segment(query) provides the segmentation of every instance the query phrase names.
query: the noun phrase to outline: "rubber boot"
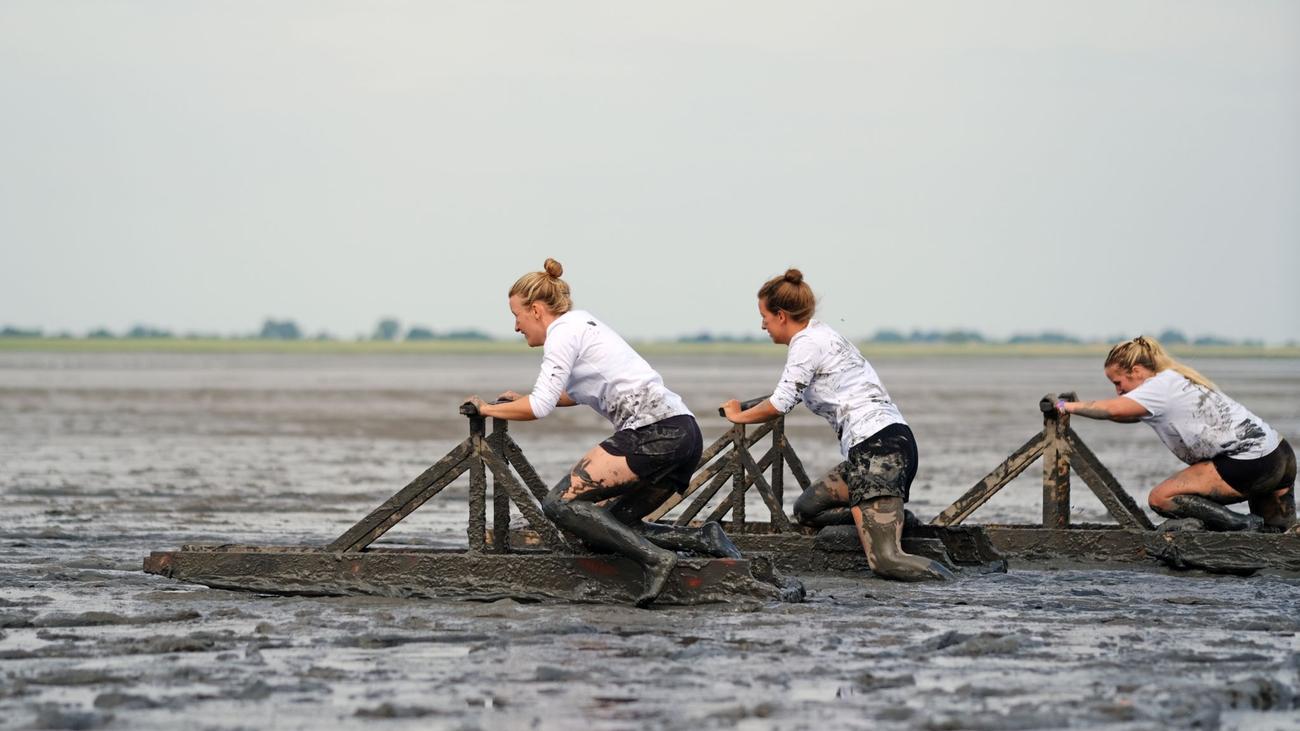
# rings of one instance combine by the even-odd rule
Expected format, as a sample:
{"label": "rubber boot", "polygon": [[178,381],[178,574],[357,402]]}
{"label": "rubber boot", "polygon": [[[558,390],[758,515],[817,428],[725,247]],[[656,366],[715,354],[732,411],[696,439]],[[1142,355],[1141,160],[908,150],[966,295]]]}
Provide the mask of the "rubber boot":
{"label": "rubber boot", "polygon": [[642,520],[639,526],[634,526],[651,542],[663,548],[679,551],[689,551],[696,554],[720,558],[743,559],[740,551],[723,530],[718,522],[710,521],[698,528],[672,525]]}
{"label": "rubber boot", "polygon": [[1167,511],[1155,511],[1168,518],[1194,518],[1201,521],[1210,531],[1257,531],[1263,524],[1263,519],[1252,514],[1240,514],[1208,498],[1198,495],[1181,494],[1174,496],[1168,500],[1174,507]]}
{"label": "rubber boot", "polygon": [[871,570],[879,576],[906,581],[952,580],[956,578],[949,569],[936,561],[904,552],[899,543],[904,516],[901,498],[887,498],[870,499],[861,506],[862,522],[859,528],[860,539],[865,550]]}
{"label": "rubber boot", "polygon": [[607,510],[590,502],[552,499],[543,500],[543,511],[554,523],[577,536],[591,546],[629,557],[641,564],[645,573],[645,590],[636,600],[637,607],[647,607],[661,593],[677,563],[676,553],[655,546],[637,531],[615,519]]}

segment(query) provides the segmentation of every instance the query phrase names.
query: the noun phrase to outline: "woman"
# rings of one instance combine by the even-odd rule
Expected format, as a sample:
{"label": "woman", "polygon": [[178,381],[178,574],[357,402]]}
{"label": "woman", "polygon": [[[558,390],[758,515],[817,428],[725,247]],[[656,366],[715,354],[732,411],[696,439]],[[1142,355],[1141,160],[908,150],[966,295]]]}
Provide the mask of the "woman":
{"label": "woman", "polygon": [[[1058,411],[1090,418],[1124,422],[1144,421],[1151,426],[1164,444],[1188,466],[1154,488],[1148,497],[1149,506],[1157,513],[1171,519],[1197,519],[1209,529],[1222,531],[1256,529],[1262,524],[1282,532],[1295,524],[1294,484],[1296,469],[1294,450],[1272,427],[1225,394],[1198,372],[1173,360],[1154,338],[1139,337],[1114,346],[1104,362],[1104,373],[1116,389],[1117,398],[1085,402],[1057,402]],[[1223,506],[1247,500],[1251,515],[1236,513]],[[1168,527],[1185,527],[1182,522]]]}
{"label": "woman", "polygon": [[802,524],[816,526],[855,522],[871,570],[880,576],[911,581],[954,578],[940,563],[903,552],[900,543],[906,499],[917,469],[917,454],[914,436],[874,370],[852,343],[824,323],[813,319],[816,297],[798,269],[790,269],[765,283],[758,292],[758,306],[763,328],[775,343],[789,345],[786,366],[772,397],[744,411],[734,399],[721,405],[727,418],[735,424],[763,423],[789,412],[801,400],[835,427],[844,461],[800,496],[795,505],[795,516]]}
{"label": "woman", "polygon": [[543,511],[552,521],[594,547],[626,555],[644,566],[646,585],[636,604],[645,607],[659,595],[678,561],[672,550],[687,550],[716,557],[739,558],[741,554],[715,521],[697,529],[643,522],[642,518],[688,485],[702,452],[702,437],[694,417],[679,396],[666,388],[659,374],[618,335],[587,312],[572,309],[569,286],[560,277],[564,270],[556,260],[547,258],[543,271],[522,275],[509,290],[509,307],[515,318],[515,328],[531,347],[544,346],[543,366],[531,394],[503,393],[506,403],[486,404],[477,397],[469,398],[484,416],[523,421],[544,418],[557,406],[588,405],[615,424],[616,433],[588,451],[542,502]]}

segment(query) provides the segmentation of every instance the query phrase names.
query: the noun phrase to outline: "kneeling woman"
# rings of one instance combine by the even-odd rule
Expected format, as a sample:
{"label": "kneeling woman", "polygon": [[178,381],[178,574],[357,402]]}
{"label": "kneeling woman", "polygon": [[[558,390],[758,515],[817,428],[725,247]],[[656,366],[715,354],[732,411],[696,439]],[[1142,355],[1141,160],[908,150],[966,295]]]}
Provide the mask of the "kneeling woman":
{"label": "kneeling woman", "polygon": [[482,415],[510,420],[543,419],[557,406],[588,405],[613,423],[617,433],[589,450],[542,502],[547,517],[595,548],[623,554],[641,563],[646,573],[646,587],[636,604],[646,606],[659,595],[678,560],[672,550],[685,550],[718,557],[740,558],[740,554],[716,522],[697,528],[670,526],[641,520],[675,492],[686,489],[702,453],[702,437],[695,419],[680,397],[666,388],[659,374],[618,335],[587,312],[572,309],[569,285],[559,278],[564,270],[554,259],[547,259],[544,271],[525,274],[509,290],[509,306],[515,318],[515,328],[531,347],[544,346],[542,368],[531,394],[524,396],[509,391],[500,396],[509,403],[487,404],[471,396]]}
{"label": "kneeling woman", "polygon": [[910,581],[953,578],[950,572],[938,562],[905,553],[900,545],[905,503],[917,469],[917,451],[913,435],[873,368],[851,342],[822,322],[813,319],[815,296],[797,268],[766,282],[758,292],[758,306],[763,328],[774,342],[790,346],[785,369],[771,398],[743,412],[735,399],[722,404],[725,416],[735,424],[763,423],[790,411],[801,401],[835,427],[845,461],[805,491],[795,504],[795,516],[805,525],[822,526],[835,523],[855,523],[872,572],[886,577]]}
{"label": "kneeling woman", "polygon": [[[1085,402],[1058,402],[1057,410],[1090,418],[1126,422],[1143,421],[1149,424],[1167,447],[1188,466],[1154,488],[1149,495],[1149,505],[1157,514],[1174,519],[1195,518],[1212,530],[1245,530],[1264,524],[1275,530],[1286,530],[1295,523],[1294,485],[1296,466],[1293,448],[1271,426],[1217,389],[1215,385],[1194,370],[1174,361],[1154,338],[1140,337],[1114,346],[1104,362],[1104,373],[1114,386],[1118,398]],[[1236,513],[1223,506],[1247,500],[1251,515]]]}

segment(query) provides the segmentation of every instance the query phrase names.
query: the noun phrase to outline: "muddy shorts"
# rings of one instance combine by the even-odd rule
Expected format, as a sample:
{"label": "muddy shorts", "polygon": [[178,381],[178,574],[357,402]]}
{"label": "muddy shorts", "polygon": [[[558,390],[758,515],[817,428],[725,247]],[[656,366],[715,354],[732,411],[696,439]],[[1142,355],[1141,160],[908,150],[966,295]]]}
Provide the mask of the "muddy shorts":
{"label": "muddy shorts", "polygon": [[599,445],[612,455],[625,457],[631,470],[641,479],[651,484],[669,485],[677,492],[682,492],[688,487],[703,450],[702,436],[695,418],[689,415],[678,415],[640,428],[620,430]]}
{"label": "muddy shorts", "polygon": [[916,474],[918,462],[918,453],[912,432],[906,424],[891,424],[851,448],[847,461],[840,463],[838,468],[840,476],[849,487],[851,506],[859,506],[867,500],[882,497],[899,497],[905,502],[909,499],[911,484]]}
{"label": "muddy shorts", "polygon": [[1294,452],[1290,444],[1284,438],[1271,453],[1260,458],[1244,460],[1234,459],[1225,455],[1214,457],[1212,461],[1221,478],[1236,491],[1249,498],[1262,496],[1282,488],[1294,485],[1296,470],[1296,461]]}

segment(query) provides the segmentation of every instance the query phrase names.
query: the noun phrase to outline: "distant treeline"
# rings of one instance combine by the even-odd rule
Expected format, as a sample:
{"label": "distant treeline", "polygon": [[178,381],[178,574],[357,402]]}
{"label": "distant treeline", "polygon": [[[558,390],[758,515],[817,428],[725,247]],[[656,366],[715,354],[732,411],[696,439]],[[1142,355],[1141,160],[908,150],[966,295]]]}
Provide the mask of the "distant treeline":
{"label": "distant treeline", "polygon": [[[948,345],[978,344],[1088,344],[1120,342],[1132,336],[1118,335],[1102,339],[1087,339],[1058,331],[1016,334],[1004,339],[993,338],[971,329],[929,330],[915,329],[907,333],[893,329],[882,329],[861,342],[886,344],[902,343]],[[83,337],[91,339],[163,339],[167,338],[295,341],[299,340],[336,341],[344,339],[327,332],[307,333],[292,319],[267,318],[258,331],[245,334],[228,335],[193,332],[178,334],[166,329],[140,324],[118,334],[102,327],[90,330]],[[483,331],[465,328],[438,330],[422,325],[404,326],[396,318],[385,318],[378,321],[372,332],[348,339],[356,341],[487,341],[495,339]],[[1177,329],[1166,329],[1156,335],[1163,344],[1170,345],[1266,347],[1266,342],[1256,339],[1234,339],[1211,335],[1189,336]],[[768,343],[767,336],[756,334],[737,335],[706,332],[676,337],[678,343]],[[0,338],[75,338],[79,336],[66,332],[47,334],[42,329],[28,329],[6,326],[0,329]],[[1295,340],[1285,344],[1295,347]]]}
{"label": "distant treeline", "polygon": [[[266,318],[259,331],[232,335],[197,332],[176,333],[170,330],[146,325],[137,325],[118,334],[105,328],[98,328],[88,331],[84,337],[91,339],[157,339],[180,338],[188,339],[239,340],[256,339],[290,341],[302,340],[337,341],[342,339],[326,331],[308,334],[292,319]],[[429,327],[417,325],[405,329],[397,319],[386,318],[379,321],[371,334],[357,336],[351,340],[397,341],[468,340],[486,341],[493,339],[490,335],[475,329],[455,329],[436,331]],[[41,329],[27,329],[5,326],[0,331],[0,337],[15,338],[76,338],[74,334],[66,332],[47,334]]]}
{"label": "distant treeline", "polygon": [[[1117,335],[1102,339],[1087,339],[1058,331],[1048,331],[1016,334],[1004,339],[991,338],[978,331],[966,329],[940,330],[927,330],[915,329],[908,333],[893,329],[882,329],[861,342],[876,343],[957,344],[1072,344],[1117,343],[1127,339],[1132,335]],[[1165,345],[1230,346],[1264,347],[1266,342],[1256,339],[1232,339],[1211,335],[1190,337],[1178,329],[1167,329],[1155,336]],[[739,336],[703,332],[678,338],[678,342],[701,343],[740,343],[769,341],[767,337],[750,334]]]}

